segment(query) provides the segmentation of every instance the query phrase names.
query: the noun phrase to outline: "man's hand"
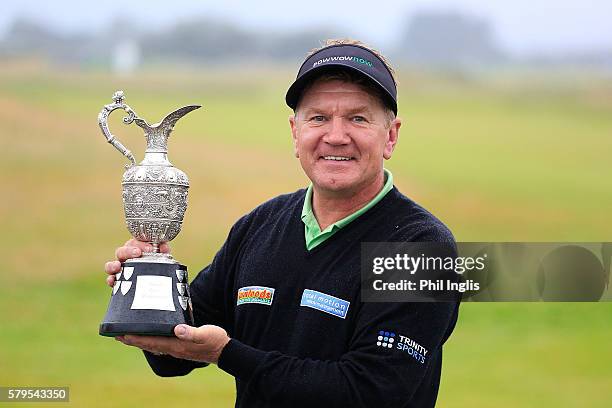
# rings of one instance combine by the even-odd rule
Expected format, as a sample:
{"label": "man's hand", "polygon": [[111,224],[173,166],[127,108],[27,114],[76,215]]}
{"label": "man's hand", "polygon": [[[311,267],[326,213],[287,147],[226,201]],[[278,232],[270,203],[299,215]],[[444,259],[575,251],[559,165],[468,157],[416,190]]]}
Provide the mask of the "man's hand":
{"label": "man's hand", "polygon": [[[107,284],[113,288],[115,281],[115,275],[121,271],[121,263],[128,259],[141,257],[144,252],[150,252],[154,249],[151,244],[134,239],[130,239],[121,247],[117,248],[115,254],[117,260],[106,262],[104,269],[109,276],[106,279]],[[160,244],[159,251],[163,253],[170,253],[170,248],[167,242]]]}
{"label": "man's hand", "polygon": [[216,364],[223,349],[230,339],[226,332],[223,328],[212,325],[204,325],[197,328],[182,324],[175,327],[174,332],[177,338],[170,337],[152,336],[128,335],[116,337],[116,339],[127,345],[136,347],[157,354],[166,354],[177,358]]}

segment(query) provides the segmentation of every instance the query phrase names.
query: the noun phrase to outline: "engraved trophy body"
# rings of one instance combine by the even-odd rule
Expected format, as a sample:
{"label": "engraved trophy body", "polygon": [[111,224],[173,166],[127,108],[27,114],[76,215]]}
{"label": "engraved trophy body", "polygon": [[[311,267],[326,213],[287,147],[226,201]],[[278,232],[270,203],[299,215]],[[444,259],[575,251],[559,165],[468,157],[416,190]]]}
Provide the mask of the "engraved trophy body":
{"label": "engraved trophy body", "polygon": [[[152,243],[153,251],[138,258],[126,260],[116,278],[107,312],[98,332],[104,336],[114,336],[126,334],[137,334],[173,336],[174,326],[183,323],[193,325],[193,316],[188,284],[187,268],[173,259],[171,255],[159,252],[159,245],[175,238],[180,231],[187,204],[189,182],[185,173],[172,165],[167,158],[167,141],[177,121],[186,114],[201,107],[197,105],[185,106],[169,114],[159,123],[150,125],[125,104],[123,92],[118,90],[113,96],[113,103],[104,106],[98,117],[98,123],[107,141],[130,160],[122,180],[124,209],[127,228],[136,240]],[[133,155],[109,130],[107,120],[110,113],[120,108],[129,114],[122,119],[125,124],[135,123],[144,130],[147,146],[143,161],[137,165]]]}

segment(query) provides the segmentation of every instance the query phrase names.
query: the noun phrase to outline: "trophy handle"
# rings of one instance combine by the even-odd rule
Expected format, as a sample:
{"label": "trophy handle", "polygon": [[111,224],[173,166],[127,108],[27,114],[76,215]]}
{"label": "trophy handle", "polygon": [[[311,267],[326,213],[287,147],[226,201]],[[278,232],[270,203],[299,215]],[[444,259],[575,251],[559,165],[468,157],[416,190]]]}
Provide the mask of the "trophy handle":
{"label": "trophy handle", "polygon": [[126,125],[132,123],[137,116],[133,110],[128,105],[124,103],[124,92],[119,90],[114,93],[113,98],[114,103],[105,105],[98,115],[98,123],[107,141],[129,159],[131,163],[125,167],[128,167],[135,164],[135,159],[131,151],[124,146],[110,131],[107,120],[111,112],[117,109],[121,109],[127,112],[128,116],[124,117],[123,121]]}

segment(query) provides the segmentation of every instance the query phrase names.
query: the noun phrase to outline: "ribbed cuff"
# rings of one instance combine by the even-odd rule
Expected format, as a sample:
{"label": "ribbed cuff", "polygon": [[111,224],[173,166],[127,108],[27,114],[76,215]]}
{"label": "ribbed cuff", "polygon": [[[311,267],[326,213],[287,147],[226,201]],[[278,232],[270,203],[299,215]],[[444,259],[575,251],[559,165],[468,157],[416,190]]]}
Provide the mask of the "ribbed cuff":
{"label": "ribbed cuff", "polygon": [[258,367],[265,357],[266,352],[249,346],[234,339],[230,339],[230,340],[223,349],[218,361],[218,367],[236,378],[245,379],[249,379],[255,372]]}

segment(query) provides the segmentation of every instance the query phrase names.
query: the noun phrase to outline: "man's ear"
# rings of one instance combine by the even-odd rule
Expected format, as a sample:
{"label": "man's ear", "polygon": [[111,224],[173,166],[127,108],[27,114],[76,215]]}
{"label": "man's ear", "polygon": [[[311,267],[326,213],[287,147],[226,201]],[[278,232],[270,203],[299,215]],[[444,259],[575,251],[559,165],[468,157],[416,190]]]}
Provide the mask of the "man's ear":
{"label": "man's ear", "polygon": [[385,147],[383,152],[383,156],[386,160],[390,159],[397,143],[399,138],[399,132],[401,125],[401,119],[396,118],[392,121],[388,131],[387,138]]}
{"label": "man's ear", "polygon": [[299,158],[298,145],[297,127],[296,118],[296,114],[289,116],[289,120],[291,131],[294,149],[294,154],[296,158]]}

